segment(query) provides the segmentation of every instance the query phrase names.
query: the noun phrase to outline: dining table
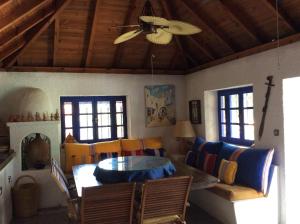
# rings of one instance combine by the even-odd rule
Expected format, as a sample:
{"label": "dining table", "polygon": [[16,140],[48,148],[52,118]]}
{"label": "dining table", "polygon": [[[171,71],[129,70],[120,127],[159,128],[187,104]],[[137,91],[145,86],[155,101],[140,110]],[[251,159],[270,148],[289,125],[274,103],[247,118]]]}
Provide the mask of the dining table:
{"label": "dining table", "polygon": [[[154,179],[167,177],[171,176],[193,176],[193,181],[191,187],[191,191],[193,191],[212,187],[219,182],[219,179],[205,172],[193,167],[189,166],[182,162],[168,159],[169,158],[159,159],[164,157],[162,157],[150,157],[148,161],[152,161],[148,165],[144,165],[141,163],[132,163],[132,161],[138,162],[142,160],[142,158],[138,159],[127,159],[123,157],[117,157],[116,159],[124,162],[119,162],[123,168],[118,171],[115,165],[112,165],[113,160],[110,159],[104,160],[96,164],[85,164],[73,166],[73,174],[75,182],[78,197],[82,197],[82,188],[87,187],[100,186],[108,183],[103,183],[99,177],[94,176],[96,170],[100,170],[106,167],[109,170],[113,170],[113,178],[118,178],[108,182],[116,183],[116,179],[122,182],[135,181],[130,177],[138,177],[138,181],[142,177],[146,179]],[[148,176],[152,173],[137,172],[135,171],[146,171],[153,170],[157,171],[154,167],[159,168],[158,175],[153,178]],[[124,172],[125,173],[121,178],[116,177],[124,170],[124,167],[127,167]],[[160,161],[153,165],[153,160]],[[102,164],[110,164],[110,166],[105,166]],[[105,174],[105,178],[109,178],[109,176]],[[139,155],[134,157],[140,157]],[[164,177],[158,177],[162,175]]]}
{"label": "dining table", "polygon": [[95,176],[98,181],[104,184],[114,183],[129,182],[143,182],[146,180],[150,180],[164,178],[169,177],[174,175],[176,169],[172,162],[168,158],[164,157],[150,156],[125,156],[123,157],[109,158],[99,162],[95,168],[93,175]]}

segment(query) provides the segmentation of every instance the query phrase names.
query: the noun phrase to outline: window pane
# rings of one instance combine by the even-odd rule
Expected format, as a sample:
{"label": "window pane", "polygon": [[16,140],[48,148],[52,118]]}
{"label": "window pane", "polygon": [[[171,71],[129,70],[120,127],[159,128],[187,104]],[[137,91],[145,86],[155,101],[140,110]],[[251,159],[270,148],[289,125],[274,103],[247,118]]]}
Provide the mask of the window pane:
{"label": "window pane", "polygon": [[248,140],[254,140],[254,126],[252,125],[245,125],[244,127],[244,131],[245,139]]}
{"label": "window pane", "polygon": [[223,110],[225,107],[225,96],[221,96],[220,102],[220,106]]}
{"label": "window pane", "polygon": [[116,104],[116,112],[123,112],[123,102],[121,101],[117,101]]}
{"label": "window pane", "polygon": [[243,96],[243,103],[244,107],[253,107],[253,93],[244,93]]}
{"label": "window pane", "polygon": [[108,101],[98,101],[97,104],[97,109],[98,113],[109,113],[110,111],[110,102]]}
{"label": "window pane", "polygon": [[65,126],[66,128],[70,128],[73,127],[72,124],[72,115],[66,115],[65,118]]}
{"label": "window pane", "polygon": [[92,115],[80,115],[80,127],[88,127],[92,126],[93,122],[93,118]]}
{"label": "window pane", "polygon": [[240,126],[238,125],[231,125],[231,137],[234,138],[240,138]]}
{"label": "window pane", "polygon": [[64,114],[72,114],[72,103],[70,102],[65,102],[64,105]]}
{"label": "window pane", "polygon": [[88,113],[92,113],[92,102],[79,102],[79,113],[81,114]]}
{"label": "window pane", "polygon": [[229,96],[230,104],[230,108],[235,108],[239,107],[239,98],[238,94],[233,94],[235,95],[231,95]]}
{"label": "window pane", "polygon": [[230,122],[233,123],[240,123],[239,114],[239,110],[230,110]]}
{"label": "window pane", "polygon": [[66,138],[69,134],[73,136],[73,129],[65,129],[65,136]]}
{"label": "window pane", "polygon": [[110,114],[98,114],[98,126],[107,126],[111,125],[111,123]]}
{"label": "window pane", "polygon": [[124,127],[122,126],[118,126],[117,129],[117,138],[123,138],[124,136]]}
{"label": "window pane", "polygon": [[116,119],[117,125],[123,125],[123,113],[119,113],[116,115]]}
{"label": "window pane", "polygon": [[226,137],[226,125],[222,124],[221,127],[221,135],[222,137]]}
{"label": "window pane", "polygon": [[249,124],[254,124],[254,120],[253,116],[254,118],[253,113],[253,109],[245,109],[244,112],[244,123]]}
{"label": "window pane", "polygon": [[221,110],[221,122],[224,123],[226,122],[225,110]]}
{"label": "window pane", "polygon": [[93,140],[93,128],[80,128],[80,140]]}
{"label": "window pane", "polygon": [[111,138],[111,128],[109,127],[101,127],[103,128],[98,128],[98,138],[101,139],[106,139]]}

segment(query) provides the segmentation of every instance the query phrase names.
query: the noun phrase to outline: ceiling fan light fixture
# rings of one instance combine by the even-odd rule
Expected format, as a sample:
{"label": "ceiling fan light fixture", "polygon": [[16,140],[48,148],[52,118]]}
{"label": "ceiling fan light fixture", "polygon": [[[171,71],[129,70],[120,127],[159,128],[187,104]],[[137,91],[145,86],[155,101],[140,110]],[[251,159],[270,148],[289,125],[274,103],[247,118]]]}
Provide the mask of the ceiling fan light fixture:
{"label": "ceiling fan light fixture", "polygon": [[172,40],[173,35],[172,34],[167,32],[162,29],[158,28],[156,32],[157,33],[148,34],[146,35],[146,39],[152,43],[156,44],[163,45],[169,44]]}

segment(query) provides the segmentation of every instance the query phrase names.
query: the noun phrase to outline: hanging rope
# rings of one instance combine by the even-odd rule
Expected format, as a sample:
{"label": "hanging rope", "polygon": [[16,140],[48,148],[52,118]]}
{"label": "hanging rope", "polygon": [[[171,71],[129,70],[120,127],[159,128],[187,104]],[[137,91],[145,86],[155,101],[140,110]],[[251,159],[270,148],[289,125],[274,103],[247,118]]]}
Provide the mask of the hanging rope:
{"label": "hanging rope", "polygon": [[151,60],[151,81],[153,87],[154,84],[154,60],[156,56],[153,54],[151,56],[150,62]]}

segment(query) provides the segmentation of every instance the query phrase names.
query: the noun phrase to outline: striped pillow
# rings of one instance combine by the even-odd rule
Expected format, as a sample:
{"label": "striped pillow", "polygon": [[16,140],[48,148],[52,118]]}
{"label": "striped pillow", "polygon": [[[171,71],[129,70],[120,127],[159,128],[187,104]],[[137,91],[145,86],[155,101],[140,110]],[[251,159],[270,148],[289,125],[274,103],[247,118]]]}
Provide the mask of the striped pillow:
{"label": "striped pillow", "polygon": [[216,154],[212,154],[206,153],[203,165],[203,171],[207,172],[205,173],[213,174],[214,169],[217,157],[217,155]]}
{"label": "striped pillow", "polygon": [[237,162],[233,161],[230,161],[223,159],[222,160],[219,168],[218,177],[220,180],[222,182],[226,184],[232,185],[234,183],[237,170],[238,165]]}
{"label": "striped pillow", "polygon": [[100,153],[98,154],[97,152],[96,156],[96,160],[101,161],[105,159],[112,158],[114,158],[118,157],[118,153],[116,152],[108,152],[106,153]]}
{"label": "striped pillow", "polygon": [[144,155],[143,150],[139,150],[129,151],[125,151],[123,150],[122,152],[123,156],[140,156]]}
{"label": "striped pillow", "polygon": [[153,156],[164,157],[165,155],[165,149],[161,148],[155,149],[146,148],[144,151],[145,156],[146,155]]}

